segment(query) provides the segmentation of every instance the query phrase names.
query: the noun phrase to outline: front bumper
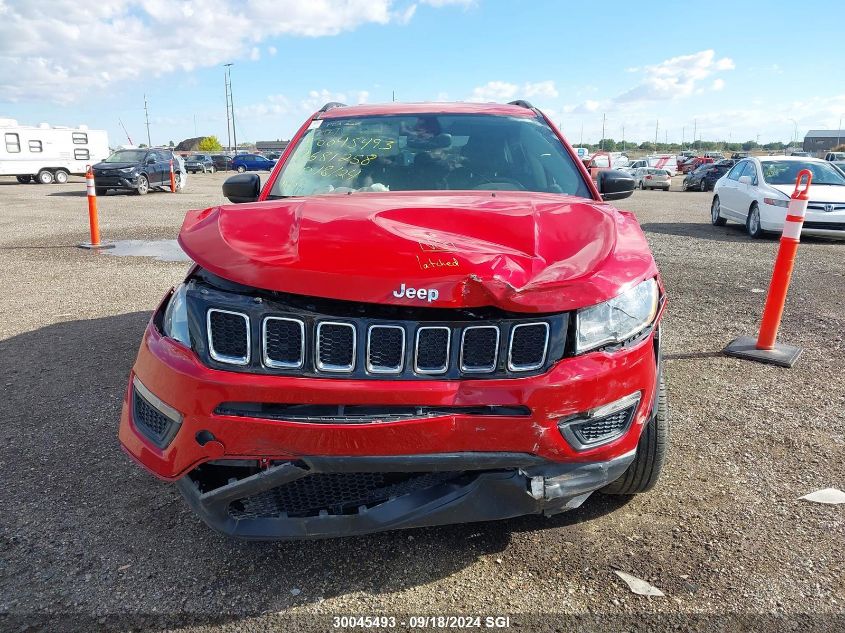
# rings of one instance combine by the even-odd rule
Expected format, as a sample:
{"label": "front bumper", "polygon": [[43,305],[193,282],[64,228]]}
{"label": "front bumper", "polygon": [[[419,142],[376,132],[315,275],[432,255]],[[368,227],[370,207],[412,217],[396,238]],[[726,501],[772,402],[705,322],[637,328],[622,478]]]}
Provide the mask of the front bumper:
{"label": "front bumper", "polygon": [[[214,529],[243,538],[316,538],[458,522],[491,520],[538,513],[552,514],[579,506],[589,494],[619,477],[633,460],[642,430],[654,414],[659,368],[657,330],[651,330],[635,342],[614,351],[597,351],[561,360],[543,374],[522,378],[471,380],[363,380],[283,376],[222,371],[205,366],[191,350],[159,333],[154,318],[147,327],[124,399],[119,435],[124,452],[155,475],[177,484],[195,511]],[[296,480],[328,473],[442,473],[448,471],[450,478],[362,508],[305,516],[288,516],[284,509],[261,516],[237,517],[231,513],[231,503],[258,493],[267,493]],[[512,407],[523,414],[454,413],[401,420],[360,423],[314,422],[226,414],[217,408],[224,402],[339,404],[351,406],[410,405],[421,407]],[[622,435],[592,448],[570,444],[558,424],[640,392],[639,400]],[[156,443],[134,423],[133,395],[140,382],[143,397],[179,422]],[[214,469],[239,467],[252,464],[246,476],[208,476]]]}
{"label": "front bumper", "polygon": [[[807,210],[804,220],[801,235],[806,236],[827,237],[845,239],[845,211],[823,212]],[[763,203],[760,208],[761,229],[770,232],[782,233],[784,227],[787,210],[783,208]]]}
{"label": "front bumper", "polygon": [[[621,476],[636,454],[631,452],[603,462],[554,464],[528,454],[480,453],[393,456],[388,458],[357,457],[323,458],[306,458],[273,466],[256,474],[206,492],[190,477],[185,477],[176,484],[189,504],[208,526],[225,534],[245,539],[313,539],[363,534],[398,529],[503,519],[538,513],[550,515],[576,508],[593,492]],[[350,513],[322,513],[310,516],[287,516],[283,514],[244,518],[232,514],[231,506],[239,500],[324,473],[411,472],[445,472],[459,473],[435,484],[396,496],[371,507],[362,505]]]}
{"label": "front bumper", "polygon": [[137,189],[137,174],[132,174],[128,177],[115,175],[103,176],[95,176],[95,187],[99,188],[110,189],[132,190]]}
{"label": "front bumper", "polygon": [[[302,456],[379,456],[465,452],[507,452],[532,454],[553,462],[604,461],[634,450],[654,402],[657,371],[655,331],[629,347],[613,352],[594,352],[562,360],[544,374],[520,379],[380,381],[248,374],[211,369],[202,364],[192,351],[160,334],[152,322],[147,328],[125,393],[119,435],[122,446],[131,457],[161,479],[174,481],[206,461],[224,459],[296,459]],[[477,406],[528,407],[530,415],[501,415],[455,414],[367,424],[315,423],[216,414],[215,410],[223,402],[290,403],[361,405],[413,405],[423,407],[472,407]],[[559,421],[606,405],[636,392],[643,394],[626,434],[610,443],[579,451],[567,442],[558,428]],[[158,446],[138,430],[129,412],[135,377],[154,395],[181,415],[179,430],[167,446]]]}

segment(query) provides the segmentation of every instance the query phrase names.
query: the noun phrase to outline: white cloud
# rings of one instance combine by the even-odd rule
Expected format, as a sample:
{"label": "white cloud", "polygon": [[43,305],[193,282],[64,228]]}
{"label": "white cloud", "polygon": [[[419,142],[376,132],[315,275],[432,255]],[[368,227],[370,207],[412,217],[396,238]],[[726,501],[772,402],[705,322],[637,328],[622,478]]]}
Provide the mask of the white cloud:
{"label": "white cloud", "polygon": [[712,86],[711,86],[714,91],[720,91],[724,89],[725,85],[725,81],[721,78],[717,78],[712,82]]}
{"label": "white cloud", "polygon": [[469,100],[477,102],[499,102],[512,100],[518,98],[530,98],[534,97],[547,98],[553,98],[559,96],[554,81],[547,80],[538,82],[527,82],[521,85],[502,81],[491,81],[486,84],[474,88]]}
{"label": "white cloud", "polygon": [[[410,19],[414,15],[407,4],[398,0],[347,0],[341,3],[328,0],[243,0],[235,4],[225,0],[110,0],[104,2],[80,2],[76,0],[0,0],[0,101],[45,100],[60,103],[68,103],[115,83],[159,76],[176,71],[217,65],[224,62],[261,56],[257,46],[267,39],[285,36],[315,37],[330,36],[368,24],[384,25]],[[430,0],[433,7],[454,4],[445,0]],[[155,42],[155,54],[138,54],[149,49],[150,42]]]}
{"label": "white cloud", "polygon": [[260,60],[260,51],[258,47],[253,47],[251,50],[250,54],[250,58],[252,61],[256,61]]}
{"label": "white cloud", "polygon": [[[634,72],[641,72],[645,75],[641,83],[617,97],[616,101],[622,103],[676,99],[696,94],[700,82],[718,72],[735,69],[735,63],[729,58],[716,59],[715,51],[709,49],[692,54],[674,57],[655,65],[646,66],[641,69],[628,69]],[[712,86],[718,90],[716,83]]]}
{"label": "white cloud", "polygon": [[544,81],[533,83],[526,83],[523,87],[524,93],[527,98],[538,97],[545,97],[556,98],[559,94],[555,86],[555,82],[551,80]]}
{"label": "white cloud", "polygon": [[268,54],[271,56],[275,56],[277,53],[277,48],[274,46],[269,46],[267,49]]}
{"label": "white cloud", "polygon": [[491,81],[482,86],[475,87],[469,99],[470,101],[485,102],[493,101],[495,102],[513,99],[519,89],[519,85],[501,81]]}

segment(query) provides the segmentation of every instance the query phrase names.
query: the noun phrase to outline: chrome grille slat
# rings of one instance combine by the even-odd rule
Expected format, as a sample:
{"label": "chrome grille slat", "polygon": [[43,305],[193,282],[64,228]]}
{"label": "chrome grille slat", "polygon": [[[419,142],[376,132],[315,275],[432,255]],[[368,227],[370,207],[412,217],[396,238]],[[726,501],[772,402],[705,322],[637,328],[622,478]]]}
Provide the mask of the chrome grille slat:
{"label": "chrome grille slat", "polygon": [[[446,373],[449,368],[450,349],[452,332],[450,328],[442,326],[425,326],[418,328],[415,337],[414,360],[414,372],[421,374],[436,375]],[[434,363],[442,348],[443,363],[438,364]],[[421,340],[424,336],[426,340],[422,342],[425,347],[422,354],[420,350]],[[436,339],[442,338],[445,333],[445,338],[442,342]]]}
{"label": "chrome grille slat", "polygon": [[[508,370],[513,371],[530,371],[542,367],[545,362],[548,349],[549,333],[549,326],[547,322],[519,323],[512,328],[508,348]],[[518,341],[517,337],[530,336],[536,338],[536,334],[528,333],[529,329],[533,331],[542,330],[543,342],[541,346],[535,341]],[[530,349],[523,351],[517,348],[517,358],[515,363],[514,354],[514,342]],[[534,353],[537,360],[533,362],[518,362],[527,360],[525,357],[529,353]]]}
{"label": "chrome grille slat", "polygon": [[[367,359],[366,368],[369,373],[394,374],[401,373],[404,367],[405,349],[405,342],[406,336],[404,327],[393,325],[372,325],[368,328],[367,341]],[[395,341],[395,335],[398,331],[400,340]],[[386,361],[396,358],[396,362],[392,363]],[[373,341],[374,332],[378,340]],[[394,340],[387,340],[391,335]]]}
{"label": "chrome grille slat", "polygon": [[[221,309],[213,308],[208,310],[206,315],[207,339],[210,357],[219,362],[234,365],[246,365],[250,363],[251,353],[250,320],[248,315],[244,313]],[[236,354],[242,346],[245,354]],[[245,337],[241,336],[240,327],[243,327]],[[215,329],[218,341],[215,347]],[[243,324],[239,323],[239,319],[243,319]]]}
{"label": "chrome grille slat", "polygon": [[[463,329],[461,340],[460,361],[460,367],[463,372],[472,373],[489,373],[495,371],[498,359],[500,336],[500,329],[495,326],[470,326]],[[488,332],[494,333],[494,340],[490,342]],[[492,356],[489,355],[492,342]],[[490,360],[486,361],[489,356]]]}
{"label": "chrome grille slat", "polygon": [[[351,323],[332,321],[322,321],[317,324],[315,340],[315,363],[318,370],[326,372],[353,372],[355,365],[357,342],[357,331],[355,326]],[[349,349],[347,353],[347,342],[343,330],[351,330],[351,338],[348,344]],[[334,361],[346,359],[350,362],[343,364]],[[325,363],[324,358],[330,361]]]}
{"label": "chrome grille slat", "polygon": [[[265,366],[273,368],[292,369],[298,369],[304,366],[306,341],[305,332],[305,324],[302,320],[284,317],[269,316],[264,318],[262,326],[262,361]],[[285,326],[289,326],[287,332],[280,329]],[[296,352],[295,361],[293,353]]]}

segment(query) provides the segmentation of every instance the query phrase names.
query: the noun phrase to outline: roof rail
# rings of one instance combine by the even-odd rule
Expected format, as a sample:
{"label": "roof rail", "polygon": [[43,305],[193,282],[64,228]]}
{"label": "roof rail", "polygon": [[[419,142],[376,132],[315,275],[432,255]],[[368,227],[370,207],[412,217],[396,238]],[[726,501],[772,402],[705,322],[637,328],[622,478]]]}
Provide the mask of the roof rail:
{"label": "roof rail", "polygon": [[532,110],[535,110],[534,106],[530,102],[523,100],[515,100],[508,103],[508,105],[512,105]]}
{"label": "roof rail", "polygon": [[346,107],[346,104],[338,102],[327,102],[318,112],[326,112],[329,110],[339,107]]}

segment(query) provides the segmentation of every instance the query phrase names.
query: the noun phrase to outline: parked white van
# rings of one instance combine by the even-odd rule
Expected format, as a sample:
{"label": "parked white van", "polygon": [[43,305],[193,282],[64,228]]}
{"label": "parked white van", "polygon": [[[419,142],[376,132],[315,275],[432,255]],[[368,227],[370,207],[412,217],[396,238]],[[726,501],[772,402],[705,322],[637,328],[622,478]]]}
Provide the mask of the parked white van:
{"label": "parked white van", "polygon": [[107,133],[103,130],[91,130],[84,126],[76,128],[53,126],[42,124],[38,126],[22,126],[12,119],[0,119],[0,176],[16,176],[19,183],[27,183],[33,180],[39,184],[66,183],[70,174],[85,175],[86,166],[102,161],[110,155]]}

